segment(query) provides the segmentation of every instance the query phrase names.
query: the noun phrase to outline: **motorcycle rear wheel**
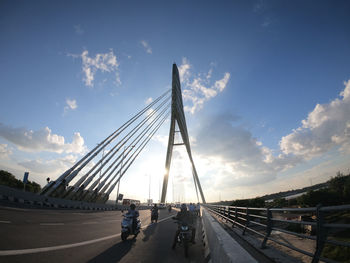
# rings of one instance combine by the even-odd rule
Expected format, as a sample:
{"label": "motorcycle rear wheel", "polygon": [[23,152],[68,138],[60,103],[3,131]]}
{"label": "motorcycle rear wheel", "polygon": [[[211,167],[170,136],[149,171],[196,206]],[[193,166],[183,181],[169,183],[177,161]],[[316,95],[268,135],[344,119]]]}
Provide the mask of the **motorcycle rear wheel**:
{"label": "motorcycle rear wheel", "polygon": [[184,249],[184,253],[186,258],[188,257],[188,249],[189,243],[188,245],[188,240],[184,239],[183,242]]}

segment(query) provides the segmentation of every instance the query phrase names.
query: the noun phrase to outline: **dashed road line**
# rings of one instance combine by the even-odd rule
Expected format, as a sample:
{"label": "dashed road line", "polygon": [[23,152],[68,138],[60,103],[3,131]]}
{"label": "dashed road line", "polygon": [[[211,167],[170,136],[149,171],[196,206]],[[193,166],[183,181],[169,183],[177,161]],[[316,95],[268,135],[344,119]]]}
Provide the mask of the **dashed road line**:
{"label": "dashed road line", "polygon": [[[100,238],[81,242],[70,244],[56,246],[37,248],[28,249],[10,250],[0,250],[0,256],[8,256],[15,255],[30,254],[58,250],[65,249],[82,246],[91,244],[99,242],[118,237],[122,234],[121,233],[117,233],[119,234],[116,234]],[[168,219],[172,217],[171,215],[170,217],[164,218],[158,221],[158,223],[159,223]],[[142,227],[142,230],[143,229],[147,227],[152,224],[152,223]]]}
{"label": "dashed road line", "polygon": [[0,223],[10,224],[12,222],[10,221],[0,221]]}

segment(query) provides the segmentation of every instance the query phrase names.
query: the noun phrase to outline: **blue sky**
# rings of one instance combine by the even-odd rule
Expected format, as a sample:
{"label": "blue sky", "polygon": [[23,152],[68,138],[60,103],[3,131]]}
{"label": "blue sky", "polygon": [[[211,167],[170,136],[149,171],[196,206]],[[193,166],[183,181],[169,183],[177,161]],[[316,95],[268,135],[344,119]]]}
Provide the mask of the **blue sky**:
{"label": "blue sky", "polygon": [[[89,150],[146,105],[148,99],[157,97],[170,87],[172,63],[176,62],[180,70],[186,116],[194,157],[205,194],[208,200],[244,198],[287,190],[325,181],[338,171],[349,172],[350,146],[350,68],[349,64],[350,50],[350,5],[347,1],[77,1],[0,1],[0,85],[2,102],[0,106],[0,168],[11,171],[21,179],[25,170],[30,172],[30,179],[45,184],[46,177],[56,178]],[[158,200],[160,183],[164,167],[169,123],[167,121],[147,149],[141,155],[122,181],[121,190],[126,196],[143,200],[149,196],[144,186],[151,177],[152,198]],[[173,163],[168,195],[169,201],[195,200],[191,172],[180,149]]]}

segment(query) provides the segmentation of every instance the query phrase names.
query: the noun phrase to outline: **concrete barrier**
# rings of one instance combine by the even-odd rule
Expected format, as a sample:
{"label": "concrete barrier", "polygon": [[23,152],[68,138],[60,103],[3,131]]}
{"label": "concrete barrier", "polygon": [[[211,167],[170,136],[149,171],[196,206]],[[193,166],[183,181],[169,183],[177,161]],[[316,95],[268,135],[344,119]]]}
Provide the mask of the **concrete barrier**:
{"label": "concrete barrier", "polygon": [[89,210],[95,209],[106,210],[112,210],[116,209],[116,205],[102,204],[98,204],[85,202],[68,200],[43,196],[33,193],[0,185],[0,199],[25,204],[29,204],[36,205],[41,207],[62,208],[84,209]]}
{"label": "concrete barrier", "polygon": [[210,252],[210,262],[221,263],[231,262],[242,263],[256,263],[258,262],[227,233],[216,220],[212,217],[208,211],[204,208],[202,211],[202,218],[204,231]]}

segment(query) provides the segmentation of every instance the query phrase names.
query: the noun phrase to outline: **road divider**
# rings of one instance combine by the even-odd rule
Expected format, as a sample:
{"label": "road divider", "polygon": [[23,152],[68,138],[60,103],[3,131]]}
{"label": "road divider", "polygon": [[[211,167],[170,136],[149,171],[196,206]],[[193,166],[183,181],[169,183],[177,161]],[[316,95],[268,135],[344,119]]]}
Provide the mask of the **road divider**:
{"label": "road divider", "polygon": [[257,263],[257,261],[229,235],[221,226],[210,214],[205,208],[202,210],[202,214],[203,226],[206,238],[210,252],[210,262],[232,262]]}

